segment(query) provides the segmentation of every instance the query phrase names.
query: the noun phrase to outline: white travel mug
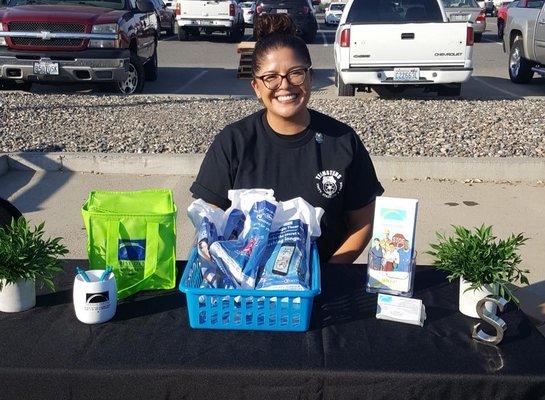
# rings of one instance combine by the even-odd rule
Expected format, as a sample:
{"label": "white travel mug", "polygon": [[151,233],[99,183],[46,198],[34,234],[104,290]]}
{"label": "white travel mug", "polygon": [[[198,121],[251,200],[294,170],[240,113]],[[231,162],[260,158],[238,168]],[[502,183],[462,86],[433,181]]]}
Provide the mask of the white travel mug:
{"label": "white travel mug", "polygon": [[114,273],[110,273],[108,278],[104,281],[99,280],[105,270],[90,270],[85,272],[91,282],[86,282],[80,274],[76,275],[73,288],[73,300],[76,317],[83,323],[90,324],[102,323],[112,319],[115,314],[117,305],[117,291]]}

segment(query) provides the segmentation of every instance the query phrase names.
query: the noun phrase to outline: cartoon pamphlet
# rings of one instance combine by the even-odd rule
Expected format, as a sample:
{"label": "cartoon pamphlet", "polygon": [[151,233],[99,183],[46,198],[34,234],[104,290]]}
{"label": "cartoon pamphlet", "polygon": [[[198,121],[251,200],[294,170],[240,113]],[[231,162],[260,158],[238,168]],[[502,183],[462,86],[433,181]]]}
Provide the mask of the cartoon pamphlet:
{"label": "cartoon pamphlet", "polygon": [[367,290],[371,292],[398,293],[397,294],[412,292],[412,279],[414,266],[413,262],[415,245],[414,246],[418,200],[412,199],[384,197],[380,196],[376,198],[373,233],[368,261],[368,275]]}

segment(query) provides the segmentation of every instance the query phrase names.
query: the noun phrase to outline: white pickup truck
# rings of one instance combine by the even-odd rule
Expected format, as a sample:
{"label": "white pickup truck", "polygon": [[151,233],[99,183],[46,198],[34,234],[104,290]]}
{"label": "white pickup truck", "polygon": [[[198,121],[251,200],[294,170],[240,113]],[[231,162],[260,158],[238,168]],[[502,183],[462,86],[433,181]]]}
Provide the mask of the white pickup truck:
{"label": "white pickup truck", "polygon": [[509,52],[509,75],[512,82],[517,83],[529,83],[532,79],[535,72],[545,77],[545,5],[543,0],[520,0],[515,6],[509,9],[503,37],[504,43],[504,51]]}
{"label": "white pickup truck", "polygon": [[368,91],[373,88],[383,91],[398,92],[410,87],[418,86],[445,96],[459,96],[461,89],[461,84],[470,78],[473,70],[473,27],[471,22],[448,22],[441,0],[349,0],[341,18],[336,34],[334,47],[335,69],[335,82],[339,96],[354,96],[356,89]]}
{"label": "white pickup truck", "polygon": [[239,42],[243,39],[245,32],[245,26],[242,7],[234,0],[177,0],[175,4],[176,25],[179,40],[185,40],[191,37],[197,37],[202,32],[206,34],[210,34],[216,32],[226,32],[231,42]]}

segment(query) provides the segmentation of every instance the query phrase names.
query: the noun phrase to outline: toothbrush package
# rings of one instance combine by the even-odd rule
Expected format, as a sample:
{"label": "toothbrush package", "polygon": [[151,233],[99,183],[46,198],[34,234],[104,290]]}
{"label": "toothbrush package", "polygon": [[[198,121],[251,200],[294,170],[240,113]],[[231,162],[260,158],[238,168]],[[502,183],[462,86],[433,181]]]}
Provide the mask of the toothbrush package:
{"label": "toothbrush package", "polygon": [[198,260],[203,278],[202,287],[224,288],[304,290],[309,288],[310,275],[309,268],[311,243],[320,236],[320,220],[324,210],[312,206],[300,197],[284,202],[277,202],[272,189],[242,189],[230,190],[228,195],[232,206],[224,212],[220,209],[201,200],[195,200],[188,209],[189,216],[197,230],[196,240]]}

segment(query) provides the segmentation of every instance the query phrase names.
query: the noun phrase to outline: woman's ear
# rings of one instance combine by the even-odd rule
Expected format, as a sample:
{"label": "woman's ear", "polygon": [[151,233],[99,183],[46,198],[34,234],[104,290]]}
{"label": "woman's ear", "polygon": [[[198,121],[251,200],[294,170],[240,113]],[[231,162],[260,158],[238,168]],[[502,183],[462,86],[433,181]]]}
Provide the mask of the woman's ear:
{"label": "woman's ear", "polygon": [[261,93],[260,95],[258,84],[255,78],[251,80],[251,85],[256,95],[256,96],[260,101],[261,99]]}

